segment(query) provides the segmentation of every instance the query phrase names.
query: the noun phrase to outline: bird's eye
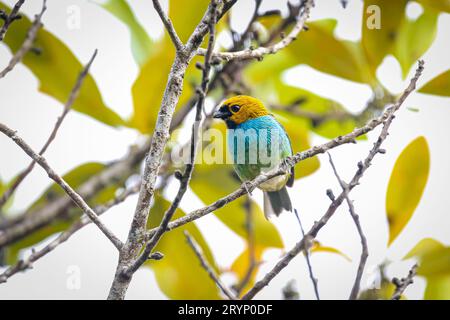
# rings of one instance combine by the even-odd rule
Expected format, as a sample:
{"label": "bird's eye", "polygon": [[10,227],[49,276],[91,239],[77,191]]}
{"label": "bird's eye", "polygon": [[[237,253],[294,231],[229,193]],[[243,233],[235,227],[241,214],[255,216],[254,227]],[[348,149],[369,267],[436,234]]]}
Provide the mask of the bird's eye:
{"label": "bird's eye", "polygon": [[239,111],[240,110],[240,106],[238,105],[232,105],[230,108],[233,113],[235,113]]}

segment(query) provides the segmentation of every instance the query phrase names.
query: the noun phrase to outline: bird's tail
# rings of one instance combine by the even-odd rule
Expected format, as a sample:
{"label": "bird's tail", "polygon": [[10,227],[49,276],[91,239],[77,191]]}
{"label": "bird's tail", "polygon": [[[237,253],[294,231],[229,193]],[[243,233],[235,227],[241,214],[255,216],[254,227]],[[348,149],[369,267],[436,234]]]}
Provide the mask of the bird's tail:
{"label": "bird's tail", "polygon": [[277,217],[284,209],[288,211],[292,211],[292,206],[290,198],[288,193],[286,187],[284,187],[278,191],[270,192],[264,192],[264,212],[267,219],[274,213]]}

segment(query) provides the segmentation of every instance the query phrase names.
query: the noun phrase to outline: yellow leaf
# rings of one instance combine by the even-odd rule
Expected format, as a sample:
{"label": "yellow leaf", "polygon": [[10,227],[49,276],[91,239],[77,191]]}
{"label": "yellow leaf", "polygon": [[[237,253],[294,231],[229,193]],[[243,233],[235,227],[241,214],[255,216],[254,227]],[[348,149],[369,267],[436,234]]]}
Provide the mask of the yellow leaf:
{"label": "yellow leaf", "polygon": [[449,97],[450,95],[450,69],[449,69],[436,77],[430,81],[417,91],[423,93]]}
{"label": "yellow leaf", "polygon": [[420,200],[428,178],[430,163],[430,158],[428,145],[426,139],[421,136],[412,141],[402,152],[398,158],[392,171],[387,191],[386,200],[386,210],[389,227],[389,239],[388,246],[392,243],[406,225],[412,216]]}
{"label": "yellow leaf", "polygon": [[444,248],[445,247],[443,244],[436,240],[431,238],[424,238],[418,243],[416,245],[403,259],[405,260],[408,259],[415,257],[422,257],[427,254]]}
{"label": "yellow leaf", "polygon": [[325,252],[337,254],[345,259],[350,262],[352,261],[350,257],[338,249],[334,248],[335,247],[324,246],[318,241],[314,241],[313,246],[311,249],[311,253],[321,252]]}
{"label": "yellow leaf", "polygon": [[[39,90],[54,98],[62,103],[66,102],[79,74],[82,70],[82,65],[66,45],[49,32],[42,28],[38,31],[34,46],[42,51],[38,54],[32,51],[28,52],[22,60],[22,62],[35,76],[39,81]],[[110,126],[119,126],[124,125],[124,121],[112,110],[107,107],[104,103],[98,88],[92,76],[88,75],[84,80],[78,97],[75,101],[72,108]],[[12,24],[4,40],[4,42],[14,54],[18,51],[26,37],[28,31],[31,26],[31,22],[27,17],[22,15],[22,19]],[[9,7],[0,2],[0,10],[10,11]]]}
{"label": "yellow leaf", "polygon": [[329,19],[325,20],[320,20],[308,23],[309,31],[300,33],[298,40],[289,45],[286,49],[297,64],[306,64],[320,71],[353,81],[358,82],[372,84],[375,82],[374,75],[369,73],[366,68],[365,63],[360,63],[365,60],[361,50],[355,50],[355,46],[360,46],[360,44],[352,43],[348,41],[342,41],[334,36],[334,30],[337,24],[336,20]]}
{"label": "yellow leaf", "polygon": [[[375,74],[377,68],[383,60],[386,55],[390,52],[398,36],[398,30],[405,15],[405,11],[407,0],[398,0],[394,1],[386,0],[365,0],[363,9],[362,32],[362,36],[361,43],[372,71]],[[377,29],[377,18],[379,23]]]}
{"label": "yellow leaf", "polygon": [[[238,284],[242,282],[247,275],[249,270],[250,264],[250,257],[249,248],[247,247],[236,259],[233,263],[230,269],[236,276],[238,280]],[[252,287],[254,283],[260,266],[262,262],[262,256],[265,248],[259,246],[255,246],[254,253],[255,261],[255,265],[250,276],[246,285],[241,291],[244,293],[250,288]]]}
{"label": "yellow leaf", "polygon": [[427,279],[427,286],[425,290],[424,299],[427,300],[450,300],[450,275],[445,276],[429,277]]}
{"label": "yellow leaf", "polygon": [[[206,242],[198,229],[194,223],[190,223],[179,228],[174,229],[163,236],[154,250],[164,254],[164,258],[158,261],[150,260],[144,265],[152,268],[161,291],[170,299],[187,299],[191,300],[214,299],[220,299],[219,291],[214,282],[200,264],[200,262],[192,249],[187,243],[183,231],[187,230],[200,246],[206,258],[212,267],[218,272],[213,256]],[[150,210],[148,228],[153,228],[158,226],[165,212],[168,208],[170,203],[160,196],[156,196],[154,205]],[[172,219],[180,218],[186,214],[179,208]]]}

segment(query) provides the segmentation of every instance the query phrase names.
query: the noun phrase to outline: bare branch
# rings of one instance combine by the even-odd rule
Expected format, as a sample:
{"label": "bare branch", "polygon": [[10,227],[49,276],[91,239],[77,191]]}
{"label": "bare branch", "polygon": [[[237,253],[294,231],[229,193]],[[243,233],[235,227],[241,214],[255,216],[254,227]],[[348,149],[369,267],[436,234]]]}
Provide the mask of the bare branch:
{"label": "bare branch", "polygon": [[[305,254],[305,258],[307,263],[309,275],[311,280],[313,284],[314,292],[317,300],[320,300],[320,297],[318,287],[318,280],[314,275],[311,262],[310,259],[310,249],[312,245],[312,242],[305,242],[305,246],[304,250]],[[297,209],[293,209],[298,222],[299,223],[303,239],[305,236],[305,232],[298,213]]]}
{"label": "bare branch", "polygon": [[0,41],[3,41],[5,35],[12,22],[21,18],[20,14],[18,13],[25,0],[18,0],[16,4],[14,6],[9,15],[2,11],[0,13],[0,19],[4,20],[4,23],[0,30]]}
{"label": "bare branch", "polygon": [[[20,272],[31,268],[33,263],[46,255],[68,240],[70,237],[85,226],[91,223],[92,221],[89,217],[83,216],[80,220],[72,225],[72,227],[60,234],[56,239],[52,241],[42,249],[37,251],[33,250],[31,254],[28,258],[21,260],[13,266],[10,267],[1,274],[0,275],[0,284],[6,282],[8,278]],[[94,210],[98,216],[100,216],[111,208],[123,202],[130,196],[138,192],[140,184],[136,184],[136,185],[123,191],[120,195],[104,204],[95,208]]]}
{"label": "bare branch", "polygon": [[184,50],[184,45],[178,36],[174,27],[170,19],[164,11],[161,6],[158,0],[152,0],[153,4],[154,7],[161,19],[173,43],[177,51],[181,51],[180,52]]}
{"label": "bare branch", "polygon": [[95,213],[78,193],[70,187],[65,180],[54,171],[48,164],[46,159],[32,150],[32,149],[23,139],[18,136],[16,132],[5,125],[0,123],[0,131],[10,138],[27,154],[34,160],[47,172],[48,176],[58,184],[77,205],[99,228],[105,235],[115,246],[119,251],[122,246],[121,241],[103,224]]}
{"label": "bare branch", "polygon": [[[334,214],[337,209],[345,199],[347,192],[343,191],[330,205],[327,211],[320,220],[316,222],[303,239],[294,246],[294,248],[287,252],[285,256],[259,281],[241,299],[251,299],[266,286],[270,283],[270,281],[282,271],[305,247],[305,242],[315,238],[320,230],[329,220]],[[388,135],[388,131],[392,122],[395,117],[395,112],[400,108],[404,101],[416,87],[416,84],[423,71],[424,62],[420,60],[415,75],[411,80],[409,85],[404,91],[395,104],[387,109],[381,117],[385,119],[383,122],[383,127],[379,136],[373,147],[364,161],[358,163],[358,169],[347,187],[350,192],[354,187],[358,185],[360,180],[365,172],[370,166],[373,159],[379,152],[382,144]]]}
{"label": "bare branch", "polygon": [[[76,99],[77,98],[83,82],[89,71],[90,67],[94,60],[97,54],[97,49],[95,51],[88,63],[79,75],[75,84],[71,91],[68,99],[64,106],[63,112],[58,118],[56,123],[49,137],[42,148],[39,152],[39,155],[43,155],[56,137],[58,131],[61,125]],[[33,169],[35,165],[36,161],[33,160],[17,177],[11,187],[4,192],[0,199],[0,208],[5,204],[19,186]]]}
{"label": "bare branch", "polygon": [[[273,45],[266,47],[260,47],[256,49],[251,49],[233,52],[220,52],[212,54],[215,58],[219,58],[228,61],[236,59],[240,60],[253,59],[261,59],[265,55],[270,54],[274,54],[288,46],[291,42],[295,40],[300,32],[304,29],[306,20],[309,18],[310,9],[314,6],[314,0],[306,0],[304,4],[301,12],[299,16],[296,24],[293,28],[290,33],[279,42]],[[205,55],[206,51],[201,48],[197,50],[197,54],[201,55]]]}
{"label": "bare branch", "polygon": [[367,241],[363,231],[359,220],[359,216],[356,214],[353,203],[349,197],[349,190],[346,183],[341,179],[338,173],[333,161],[330,153],[328,153],[330,163],[332,167],[334,173],[344,193],[344,196],[348,206],[350,214],[356,226],[359,235],[361,240],[362,250],[359,264],[355,281],[351,291],[349,299],[352,300],[357,300],[360,289],[360,285],[368,255],[369,255]]}
{"label": "bare branch", "polygon": [[396,288],[392,297],[391,296],[391,300],[400,300],[400,299],[402,295],[409,285],[413,283],[414,282],[413,280],[417,273],[418,266],[416,263],[410,270],[407,276],[407,277],[401,279],[395,278],[392,279],[392,283],[396,286]]}
{"label": "bare branch", "polygon": [[203,254],[201,248],[191,235],[186,231],[184,231],[185,236],[188,243],[200,261],[201,265],[207,272],[210,277],[215,283],[222,292],[231,300],[237,300],[233,293],[229,290],[225,284],[223,284],[219,277],[216,273]]}
{"label": "bare branch", "polygon": [[46,0],[43,0],[43,3],[41,11],[38,15],[36,15],[31,27],[30,28],[27,33],[26,39],[22,45],[19,49],[14,55],[10,61],[8,65],[4,70],[0,72],[0,79],[4,77],[8,73],[22,60],[25,55],[32,47],[34,43],[38,31],[42,26],[41,20],[44,13],[47,8],[46,5]]}

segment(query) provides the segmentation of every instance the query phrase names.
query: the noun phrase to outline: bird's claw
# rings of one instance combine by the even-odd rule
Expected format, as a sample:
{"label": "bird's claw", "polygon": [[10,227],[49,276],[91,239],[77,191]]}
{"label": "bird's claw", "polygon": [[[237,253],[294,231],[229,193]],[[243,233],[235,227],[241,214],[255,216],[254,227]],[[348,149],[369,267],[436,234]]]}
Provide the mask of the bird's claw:
{"label": "bird's claw", "polygon": [[248,195],[251,196],[252,196],[252,194],[250,190],[251,189],[253,188],[253,184],[249,181],[245,181],[243,184],[244,188],[245,188]]}

